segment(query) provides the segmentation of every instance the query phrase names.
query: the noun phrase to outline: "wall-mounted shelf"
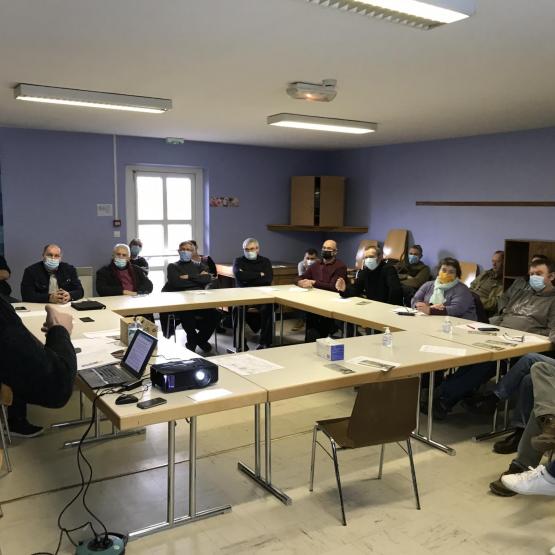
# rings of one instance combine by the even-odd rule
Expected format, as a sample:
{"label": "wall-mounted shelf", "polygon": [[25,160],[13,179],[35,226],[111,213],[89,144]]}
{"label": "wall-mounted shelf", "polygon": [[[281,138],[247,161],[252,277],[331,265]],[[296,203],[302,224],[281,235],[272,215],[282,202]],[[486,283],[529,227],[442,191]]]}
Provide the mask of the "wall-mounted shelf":
{"label": "wall-mounted shelf", "polygon": [[351,233],[368,233],[368,227],[358,226],[342,226],[338,227],[332,226],[320,226],[300,225],[278,224],[268,224],[267,229],[271,231],[281,231],[314,232],[328,232]]}

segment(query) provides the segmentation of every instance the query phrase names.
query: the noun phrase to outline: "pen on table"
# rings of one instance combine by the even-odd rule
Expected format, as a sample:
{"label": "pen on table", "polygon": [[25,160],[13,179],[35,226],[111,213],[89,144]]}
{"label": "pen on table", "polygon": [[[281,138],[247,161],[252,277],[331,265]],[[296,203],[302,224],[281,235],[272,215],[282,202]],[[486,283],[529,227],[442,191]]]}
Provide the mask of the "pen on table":
{"label": "pen on table", "polygon": [[82,368],[92,366],[96,364],[98,364],[101,362],[99,361],[95,361],[85,364],[81,365]]}
{"label": "pen on table", "polygon": [[467,328],[468,327],[471,329],[475,330],[478,329],[474,326],[467,324]]}

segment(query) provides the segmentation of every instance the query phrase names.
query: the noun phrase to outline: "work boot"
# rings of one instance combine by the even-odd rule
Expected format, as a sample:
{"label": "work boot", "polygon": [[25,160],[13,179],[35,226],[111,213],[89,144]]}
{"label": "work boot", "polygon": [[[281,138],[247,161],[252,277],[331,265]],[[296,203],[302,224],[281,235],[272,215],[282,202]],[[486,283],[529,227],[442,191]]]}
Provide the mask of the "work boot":
{"label": "work boot", "polygon": [[546,415],[538,418],[539,423],[542,430],[541,434],[535,437],[531,438],[531,444],[534,449],[541,453],[555,449],[555,415]]}
{"label": "work boot", "polygon": [[504,485],[500,479],[504,476],[513,474],[517,474],[528,471],[528,469],[524,467],[513,461],[510,465],[508,470],[501,474],[498,480],[491,482],[489,486],[492,493],[496,495],[504,497],[508,497],[513,496],[517,494],[516,492],[511,490]]}

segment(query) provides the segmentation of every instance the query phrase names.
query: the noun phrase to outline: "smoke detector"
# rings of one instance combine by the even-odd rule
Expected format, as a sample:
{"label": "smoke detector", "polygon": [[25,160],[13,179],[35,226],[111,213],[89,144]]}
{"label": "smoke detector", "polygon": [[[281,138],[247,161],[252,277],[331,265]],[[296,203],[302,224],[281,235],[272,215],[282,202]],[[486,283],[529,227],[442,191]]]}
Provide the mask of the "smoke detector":
{"label": "smoke detector", "polygon": [[286,91],[289,96],[295,99],[305,100],[309,101],[328,102],[332,101],[337,95],[335,88],[337,84],[337,80],[333,79],[324,79],[321,83],[295,82],[289,83]]}

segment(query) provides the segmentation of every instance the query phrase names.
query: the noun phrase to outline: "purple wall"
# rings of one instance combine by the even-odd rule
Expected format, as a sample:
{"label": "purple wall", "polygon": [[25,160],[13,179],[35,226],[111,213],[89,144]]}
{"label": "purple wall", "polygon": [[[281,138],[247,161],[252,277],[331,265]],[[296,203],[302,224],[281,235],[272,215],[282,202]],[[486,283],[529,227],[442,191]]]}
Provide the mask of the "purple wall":
{"label": "purple wall", "polygon": [[[555,201],[555,127],[538,130],[343,151],[336,153],[329,171],[349,176],[346,222],[352,225],[369,225],[369,238],[382,241],[390,228],[406,228],[412,233],[415,242],[423,244],[425,261],[433,266],[441,256],[452,255],[490,268],[491,253],[502,248],[506,238],[555,239],[555,208],[447,207],[416,207],[415,200],[441,201],[460,200]],[[361,236],[354,236],[343,247],[349,252],[354,252]]]}
{"label": "purple wall", "polygon": [[[5,247],[6,257],[13,271],[11,282],[14,293],[18,291],[23,268],[40,259],[42,246],[48,242],[58,242],[63,247],[65,260],[77,266],[90,265],[96,268],[108,262],[113,244],[121,240],[114,238],[111,218],[96,217],[96,203],[113,203],[112,150],[112,136],[106,135],[0,128],[0,160],[2,175]],[[262,253],[274,259],[297,261],[307,246],[318,245],[322,239],[318,234],[274,233],[266,229],[266,223],[287,223],[289,216],[289,181],[291,175],[321,173],[327,159],[324,152],[266,148],[194,142],[178,146],[167,145],[160,139],[117,137],[120,216],[122,220],[122,240],[126,242],[125,221],[125,166],[143,164],[201,167],[204,171],[207,194],[240,197],[241,207],[232,209],[208,209],[210,253],[216,261],[230,261],[241,252],[241,241],[249,235],[260,239]]]}

